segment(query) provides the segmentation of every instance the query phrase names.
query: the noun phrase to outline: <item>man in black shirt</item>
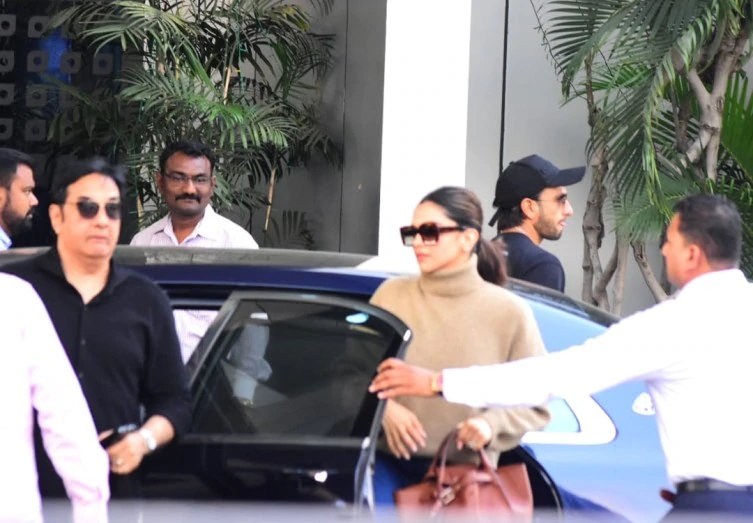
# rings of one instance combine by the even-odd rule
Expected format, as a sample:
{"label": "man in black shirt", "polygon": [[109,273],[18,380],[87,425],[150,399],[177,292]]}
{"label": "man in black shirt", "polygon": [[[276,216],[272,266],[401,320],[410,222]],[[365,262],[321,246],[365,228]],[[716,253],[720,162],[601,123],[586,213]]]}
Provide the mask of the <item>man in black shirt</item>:
{"label": "man in black shirt", "polygon": [[[44,302],[85,395],[96,427],[101,437],[124,425],[132,424],[137,428],[107,449],[111,464],[111,490],[113,498],[139,497],[141,484],[136,472],[143,457],[187,429],[191,414],[190,396],[170,304],[161,289],[147,278],[113,263],[112,257],[120,232],[122,191],[125,184],[124,168],[110,166],[100,158],[72,164],[55,178],[49,212],[52,226],[57,236],[56,246],[46,253],[32,260],[7,266],[2,269],[30,282]],[[62,485],[40,445],[36,445],[41,490],[46,497],[62,495]],[[142,404],[146,414],[145,421],[141,416]]]}
{"label": "man in black shirt", "polygon": [[539,247],[543,240],[559,240],[564,230],[566,221],[574,212],[568,200],[566,187],[581,181],[585,173],[585,167],[581,167],[561,170],[545,159],[537,155],[532,155],[512,163],[501,173],[496,185],[494,205],[497,209],[490,222],[490,226],[497,224],[498,236],[494,239],[503,238],[507,248],[508,274],[512,277],[536,283],[563,292],[565,288],[565,274],[561,263],[554,255]]}

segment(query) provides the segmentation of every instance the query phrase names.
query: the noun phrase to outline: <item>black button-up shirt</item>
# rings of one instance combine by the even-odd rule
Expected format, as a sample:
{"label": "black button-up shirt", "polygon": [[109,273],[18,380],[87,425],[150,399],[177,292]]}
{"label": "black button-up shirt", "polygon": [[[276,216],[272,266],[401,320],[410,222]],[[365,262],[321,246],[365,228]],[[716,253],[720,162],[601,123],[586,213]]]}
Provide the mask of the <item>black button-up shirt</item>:
{"label": "black button-up shirt", "polygon": [[80,382],[98,431],[104,431],[128,423],[140,424],[140,404],[144,405],[147,417],[158,415],[168,418],[177,436],[187,429],[191,418],[191,400],[170,304],[164,292],[147,277],[112,263],[106,287],[86,305],[80,294],[65,278],[57,250],[53,249],[29,261],[5,266],[1,270],[20,277],[32,284],[44,303]]}
{"label": "black button-up shirt", "polygon": [[2,270],[20,277],[31,283],[44,302],[80,383],[89,405],[96,428],[100,432],[129,423],[140,424],[140,404],[144,405],[147,417],[160,414],[170,421],[177,436],[189,427],[191,415],[191,399],[170,304],[165,294],[155,283],[134,271],[112,264],[109,277],[103,290],[86,305],[81,295],[65,278],[57,250],[53,249],[31,260],[6,266]]}
{"label": "black button-up shirt", "polygon": [[[156,284],[140,274],[113,264],[104,289],[86,305],[76,289],[65,278],[57,250],[53,249],[31,260],[2,267],[2,271],[15,275],[31,283],[44,302],[62,344],[77,375],[98,432],[102,432],[128,423],[141,424],[141,404],[145,409],[147,419],[154,415],[161,415],[170,421],[177,437],[188,429],[191,418],[191,399],[170,304],[165,294]],[[39,427],[35,425],[35,442],[40,491],[44,497],[65,497],[63,485],[44,450]],[[132,498],[141,496],[140,473],[124,476],[110,475],[111,498]]]}

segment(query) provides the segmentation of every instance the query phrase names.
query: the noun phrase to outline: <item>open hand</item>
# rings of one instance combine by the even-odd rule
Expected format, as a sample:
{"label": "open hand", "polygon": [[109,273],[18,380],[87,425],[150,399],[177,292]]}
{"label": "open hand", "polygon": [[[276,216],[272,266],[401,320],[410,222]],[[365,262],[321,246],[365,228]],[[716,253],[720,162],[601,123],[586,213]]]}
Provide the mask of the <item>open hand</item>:
{"label": "open hand", "polygon": [[395,457],[399,458],[410,459],[411,453],[416,453],[420,447],[425,447],[425,442],[426,434],[420,422],[413,412],[394,401],[391,400],[386,403],[385,411],[382,424],[389,448]]}
{"label": "open hand", "polygon": [[434,395],[431,384],[434,373],[426,369],[409,365],[403,361],[395,358],[390,358],[381,363],[378,369],[378,374],[372,382],[369,391],[376,394],[381,399],[392,398],[400,396],[418,396],[429,397]]}

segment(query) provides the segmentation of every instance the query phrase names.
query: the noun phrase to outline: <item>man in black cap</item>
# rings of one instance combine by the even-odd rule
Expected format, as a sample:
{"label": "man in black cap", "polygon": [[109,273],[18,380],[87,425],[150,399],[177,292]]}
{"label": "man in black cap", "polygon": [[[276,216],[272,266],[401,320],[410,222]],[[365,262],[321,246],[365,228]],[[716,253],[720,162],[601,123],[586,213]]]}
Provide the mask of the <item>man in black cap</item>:
{"label": "man in black cap", "polygon": [[510,164],[498,177],[493,205],[498,208],[489,223],[491,227],[497,225],[498,235],[495,239],[502,238],[507,246],[508,274],[512,277],[532,282],[563,292],[565,287],[565,275],[561,262],[553,255],[540,247],[542,240],[559,240],[564,230],[566,220],[574,213],[569,201],[566,187],[581,181],[585,173],[585,166],[561,170],[545,159],[537,155],[531,155]]}

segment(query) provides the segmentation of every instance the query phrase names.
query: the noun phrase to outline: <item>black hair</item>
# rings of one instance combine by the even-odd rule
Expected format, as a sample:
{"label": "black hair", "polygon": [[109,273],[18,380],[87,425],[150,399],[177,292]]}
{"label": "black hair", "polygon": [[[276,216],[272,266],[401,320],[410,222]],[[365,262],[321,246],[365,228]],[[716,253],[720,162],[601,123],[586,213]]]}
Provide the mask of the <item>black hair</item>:
{"label": "black hair", "polygon": [[167,145],[160,155],[159,160],[159,165],[160,173],[164,173],[166,164],[170,157],[178,152],[194,158],[206,157],[210,163],[210,168],[213,173],[217,161],[217,157],[211,148],[204,144],[196,141],[184,140],[180,140]]}
{"label": "black hair", "polygon": [[[523,224],[526,218],[521,208],[522,198],[520,203],[511,208],[498,208],[495,213],[497,232],[500,233],[505,230],[517,227]],[[540,191],[534,195],[526,197],[537,201],[543,191]]]}
{"label": "black hair", "polygon": [[0,186],[9,189],[17,171],[19,165],[24,165],[33,170],[33,159],[27,154],[17,150],[8,148],[0,148]]}
{"label": "black hair", "polygon": [[102,158],[98,157],[94,157],[88,159],[71,161],[62,166],[54,177],[50,191],[51,195],[51,202],[57,204],[63,204],[67,197],[68,187],[82,178],[91,174],[100,174],[110,178],[117,184],[121,197],[126,183],[126,176],[127,170],[125,166],[117,165],[112,165]]}
{"label": "black hair", "polygon": [[496,215],[497,220],[496,224],[498,233],[508,229],[522,225],[525,219],[525,217],[520,206],[518,205],[511,209],[501,208],[497,210]]}
{"label": "black hair", "polygon": [[447,217],[455,221],[458,225],[473,228],[479,231],[479,241],[476,247],[478,258],[478,271],[482,278],[491,283],[502,285],[507,282],[507,274],[505,266],[504,245],[500,242],[491,242],[481,236],[483,220],[483,210],[479,198],[471,191],[462,187],[445,186],[431,192],[422,199],[420,203],[431,202],[443,208]]}
{"label": "black hair", "polygon": [[704,193],[700,193],[683,198],[675,204],[673,210],[679,218],[679,231],[686,240],[697,245],[702,249],[710,263],[738,267],[740,262],[742,238],[742,220],[736,205],[722,196]]}

